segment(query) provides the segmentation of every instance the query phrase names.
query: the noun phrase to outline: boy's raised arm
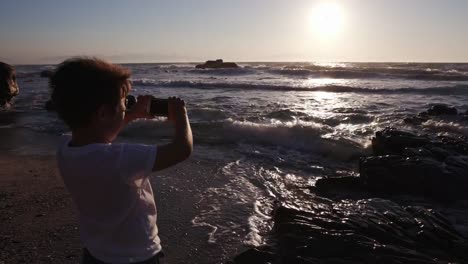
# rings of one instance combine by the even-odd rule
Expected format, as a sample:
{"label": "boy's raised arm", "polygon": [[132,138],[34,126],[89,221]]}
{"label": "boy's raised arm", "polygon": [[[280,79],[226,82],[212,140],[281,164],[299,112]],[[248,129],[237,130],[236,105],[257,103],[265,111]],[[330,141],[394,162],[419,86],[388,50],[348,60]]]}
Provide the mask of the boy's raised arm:
{"label": "boy's raised arm", "polygon": [[192,133],[184,101],[179,98],[171,97],[169,100],[169,121],[173,122],[175,127],[175,133],[173,141],[169,144],[158,146],[155,162],[153,167],[153,171],[163,170],[188,158],[192,152],[193,148],[193,142]]}

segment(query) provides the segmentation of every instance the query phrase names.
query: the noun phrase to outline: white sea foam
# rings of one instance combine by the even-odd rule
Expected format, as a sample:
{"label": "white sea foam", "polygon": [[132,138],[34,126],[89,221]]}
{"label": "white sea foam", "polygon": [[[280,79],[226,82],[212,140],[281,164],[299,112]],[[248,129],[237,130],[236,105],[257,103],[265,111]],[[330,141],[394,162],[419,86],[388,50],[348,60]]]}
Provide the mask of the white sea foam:
{"label": "white sea foam", "polygon": [[208,242],[211,243],[216,243],[216,241],[215,234],[218,229],[218,227],[214,225],[208,223],[202,220],[201,221],[202,217],[198,216],[195,217],[195,218],[191,220],[192,225],[195,227],[207,227],[211,229],[208,234]]}
{"label": "white sea foam", "polygon": [[232,239],[232,237],[238,237],[243,240],[246,245],[261,245],[263,242],[263,236],[271,227],[270,223],[271,217],[265,210],[268,205],[268,200],[265,200],[265,194],[263,184],[257,176],[256,167],[239,161],[229,162],[220,170],[220,174],[216,176],[219,180],[227,182],[223,186],[209,188],[201,195],[202,199],[196,204],[200,209],[200,214],[195,217],[192,221],[193,227],[207,227],[211,230],[208,233],[208,242],[212,243]]}
{"label": "white sea foam", "polygon": [[248,218],[249,230],[248,234],[244,238],[244,244],[249,246],[253,246],[257,247],[265,243],[262,232],[265,233],[265,231],[271,229],[271,221],[272,217],[270,215],[266,215],[262,210],[261,207],[266,205],[261,203],[258,199],[254,204],[254,213]]}
{"label": "white sea foam", "polygon": [[466,121],[463,123],[458,122],[454,121],[436,120],[429,120],[423,123],[422,122],[422,126],[427,129],[430,130],[440,133],[459,134],[466,136],[468,136],[468,122]]}
{"label": "white sea foam", "polygon": [[255,142],[261,144],[267,144],[302,150],[317,154],[333,157],[342,160],[347,160],[363,153],[365,147],[356,142],[344,140],[337,140],[324,138],[323,135],[334,131],[327,126],[311,122],[307,122],[297,121],[284,123],[280,122],[276,124],[261,124],[250,122],[233,121],[225,124],[224,128],[226,140],[231,140],[251,142]]}

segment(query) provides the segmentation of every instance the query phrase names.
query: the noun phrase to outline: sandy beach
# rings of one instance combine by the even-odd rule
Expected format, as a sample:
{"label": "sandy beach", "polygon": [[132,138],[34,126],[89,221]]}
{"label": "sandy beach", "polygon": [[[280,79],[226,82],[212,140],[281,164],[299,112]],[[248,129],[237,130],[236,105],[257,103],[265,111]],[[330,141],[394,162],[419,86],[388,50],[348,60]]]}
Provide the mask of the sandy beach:
{"label": "sandy beach", "polygon": [[[54,156],[31,156],[9,155],[2,154],[0,158],[0,164],[3,169],[0,174],[0,206],[2,213],[0,217],[0,263],[79,263],[82,247],[79,237],[77,214],[71,198],[64,186],[58,174]],[[153,175],[152,179],[158,210],[158,226],[167,263],[183,263],[189,261],[195,263],[217,263],[225,261],[227,256],[231,256],[241,251],[240,245],[221,245],[207,242],[210,229],[202,227],[193,227],[191,221],[197,213],[197,198],[199,194],[194,190],[193,185],[200,187],[209,184],[211,178],[215,171],[210,171],[209,167],[201,161],[195,161],[189,160],[178,166]]]}
{"label": "sandy beach", "polygon": [[55,156],[14,156],[2,154],[0,158],[2,170],[0,174],[0,207],[2,211],[0,218],[0,248],[0,262],[5,263],[78,263],[80,255],[80,246],[76,211],[72,205],[72,201],[58,175],[55,163]]}

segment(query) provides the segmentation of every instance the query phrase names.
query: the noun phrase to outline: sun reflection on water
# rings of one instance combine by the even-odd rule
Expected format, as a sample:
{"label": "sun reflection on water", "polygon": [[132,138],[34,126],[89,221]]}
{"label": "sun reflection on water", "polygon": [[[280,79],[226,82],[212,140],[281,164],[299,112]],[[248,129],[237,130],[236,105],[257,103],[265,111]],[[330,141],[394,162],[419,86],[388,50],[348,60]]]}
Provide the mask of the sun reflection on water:
{"label": "sun reflection on water", "polygon": [[[322,91],[314,91],[308,93],[309,100],[305,101],[303,108],[312,121],[323,127],[323,138],[327,138],[335,140],[350,140],[350,144],[357,144],[366,147],[369,143],[369,138],[366,136],[371,134],[375,125],[374,117],[362,111],[361,106],[351,97],[347,94]],[[328,79],[307,80],[313,82],[327,83]]]}
{"label": "sun reflection on water", "polygon": [[349,63],[335,62],[313,62],[312,64],[316,66],[324,67],[335,68],[344,68],[349,67]]}
{"label": "sun reflection on water", "polygon": [[311,88],[315,87],[334,86],[349,86],[353,82],[352,81],[345,79],[325,78],[310,78],[308,79],[303,81],[302,86],[305,87],[311,87]]}

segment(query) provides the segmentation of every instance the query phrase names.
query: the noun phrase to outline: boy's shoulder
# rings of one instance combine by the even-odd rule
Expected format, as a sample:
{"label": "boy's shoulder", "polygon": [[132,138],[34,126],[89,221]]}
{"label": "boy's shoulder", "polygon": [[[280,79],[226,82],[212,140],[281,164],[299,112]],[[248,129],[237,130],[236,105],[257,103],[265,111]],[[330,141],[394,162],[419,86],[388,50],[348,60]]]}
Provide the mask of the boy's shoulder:
{"label": "boy's shoulder", "polygon": [[57,151],[61,154],[73,153],[80,154],[89,154],[92,152],[97,152],[101,151],[110,152],[119,152],[122,150],[124,143],[95,143],[77,147],[70,146],[71,139],[71,135],[67,134],[66,135],[62,135],[59,141],[58,147]]}
{"label": "boy's shoulder", "polygon": [[152,156],[156,155],[157,145],[150,145],[134,143],[95,143],[79,147],[73,147],[69,146],[71,139],[71,135],[62,135],[57,151],[58,156],[79,155],[91,155],[116,154],[120,157],[132,156],[136,156],[140,158],[147,155]]}
{"label": "boy's shoulder", "polygon": [[77,174],[93,174],[95,169],[104,170],[112,175],[117,174],[126,184],[130,183],[139,186],[142,184],[142,179],[144,179],[152,173],[154,164],[156,159],[157,149],[157,145],[150,145],[130,143],[111,143],[107,144],[99,143],[91,144],[80,147],[71,147],[68,145],[71,139],[71,136],[64,136],[57,152],[57,157],[58,165],[65,177]]}

